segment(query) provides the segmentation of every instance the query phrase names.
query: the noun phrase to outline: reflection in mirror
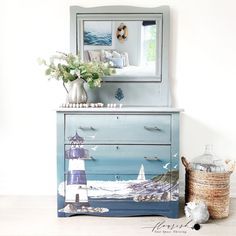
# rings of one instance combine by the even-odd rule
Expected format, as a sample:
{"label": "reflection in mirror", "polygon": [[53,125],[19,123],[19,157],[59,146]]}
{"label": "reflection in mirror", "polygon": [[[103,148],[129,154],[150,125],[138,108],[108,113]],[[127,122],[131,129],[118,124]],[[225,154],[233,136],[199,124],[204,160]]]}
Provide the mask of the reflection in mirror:
{"label": "reflection in mirror", "polygon": [[116,72],[116,76],[133,76],[137,77],[150,76],[157,76],[157,59],[161,53],[157,46],[159,41],[157,38],[159,34],[157,29],[158,25],[155,20],[88,20],[84,20],[83,25],[82,56],[84,61],[96,61],[108,63],[110,67],[115,68]]}

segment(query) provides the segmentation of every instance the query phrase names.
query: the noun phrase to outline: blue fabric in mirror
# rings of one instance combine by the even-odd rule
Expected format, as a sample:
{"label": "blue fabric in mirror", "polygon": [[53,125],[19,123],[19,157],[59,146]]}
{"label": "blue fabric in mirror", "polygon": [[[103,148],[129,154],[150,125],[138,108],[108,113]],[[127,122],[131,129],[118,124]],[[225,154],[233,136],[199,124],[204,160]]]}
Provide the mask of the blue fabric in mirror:
{"label": "blue fabric in mirror", "polygon": [[112,63],[114,68],[123,68],[123,58],[109,58],[109,59]]}

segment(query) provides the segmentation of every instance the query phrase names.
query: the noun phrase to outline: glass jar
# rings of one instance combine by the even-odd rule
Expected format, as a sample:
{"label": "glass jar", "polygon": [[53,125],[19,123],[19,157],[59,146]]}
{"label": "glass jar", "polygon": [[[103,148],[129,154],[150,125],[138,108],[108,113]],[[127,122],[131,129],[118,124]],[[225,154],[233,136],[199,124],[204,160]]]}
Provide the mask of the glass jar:
{"label": "glass jar", "polygon": [[226,167],[223,160],[219,158],[215,155],[213,153],[213,145],[205,145],[205,150],[203,154],[194,158],[190,163],[193,170],[197,170],[209,172],[224,172],[226,171]]}

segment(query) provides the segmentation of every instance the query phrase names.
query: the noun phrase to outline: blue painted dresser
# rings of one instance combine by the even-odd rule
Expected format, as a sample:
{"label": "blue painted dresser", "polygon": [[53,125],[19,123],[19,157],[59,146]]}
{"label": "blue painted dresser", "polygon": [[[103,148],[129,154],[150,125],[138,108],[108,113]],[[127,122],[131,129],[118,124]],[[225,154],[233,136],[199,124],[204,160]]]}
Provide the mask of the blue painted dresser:
{"label": "blue painted dresser", "polygon": [[141,107],[137,108],[126,107],[122,108],[62,108],[57,110],[57,140],[58,196],[58,217],[84,214],[107,216],[160,215],[178,218],[179,192],[179,184],[178,180],[179,166],[179,109],[154,107]]}

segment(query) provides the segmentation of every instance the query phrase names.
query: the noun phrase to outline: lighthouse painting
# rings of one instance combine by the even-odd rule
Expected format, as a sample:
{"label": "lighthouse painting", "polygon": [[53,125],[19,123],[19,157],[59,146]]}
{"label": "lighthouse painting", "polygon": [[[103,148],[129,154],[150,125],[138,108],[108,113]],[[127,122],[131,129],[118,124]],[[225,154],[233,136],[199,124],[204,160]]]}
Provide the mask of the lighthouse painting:
{"label": "lighthouse painting", "polygon": [[81,205],[87,206],[89,205],[88,201],[87,182],[85,168],[84,160],[89,158],[88,155],[88,150],[87,150],[82,147],[81,146],[84,140],[76,132],[76,135],[68,139],[71,143],[71,145],[70,149],[66,151],[66,157],[69,161],[69,163],[67,175],[67,179],[65,195],[65,202],[73,204],[75,204],[78,206],[83,206]]}
{"label": "lighthouse painting", "polygon": [[85,160],[91,160],[89,153],[87,149],[83,148],[84,139],[78,135],[77,131],[75,136],[69,138],[69,142],[71,143],[69,150],[66,150],[65,155],[65,159],[69,160],[66,181],[64,184],[65,188],[64,190],[65,204],[66,204],[64,208],[59,210],[61,212],[70,213],[89,212],[93,211],[94,212],[98,211],[101,212],[107,212],[109,209],[99,208],[94,208],[90,206],[88,199],[88,191],[86,174],[85,167]]}
{"label": "lighthouse painting", "polygon": [[[141,153],[140,157],[132,154],[134,149],[137,152],[149,152],[157,153],[154,146],[147,147],[120,145],[119,147],[111,145],[92,145],[90,144],[84,145],[84,139],[76,132],[74,136],[69,138],[69,144],[65,148],[65,180],[59,184],[58,190],[58,194],[64,198],[64,206],[57,211],[67,215],[80,214],[121,216],[125,213],[121,209],[130,209],[131,214],[135,214],[132,209],[137,209],[137,204],[140,211],[136,214],[145,213],[147,209],[157,209],[160,207],[168,207],[169,201],[178,201],[178,173],[175,169],[175,163],[170,164],[168,157],[162,161],[147,161]],[[162,149],[167,153],[169,149],[166,146]],[[122,166],[118,165],[122,162]]]}

